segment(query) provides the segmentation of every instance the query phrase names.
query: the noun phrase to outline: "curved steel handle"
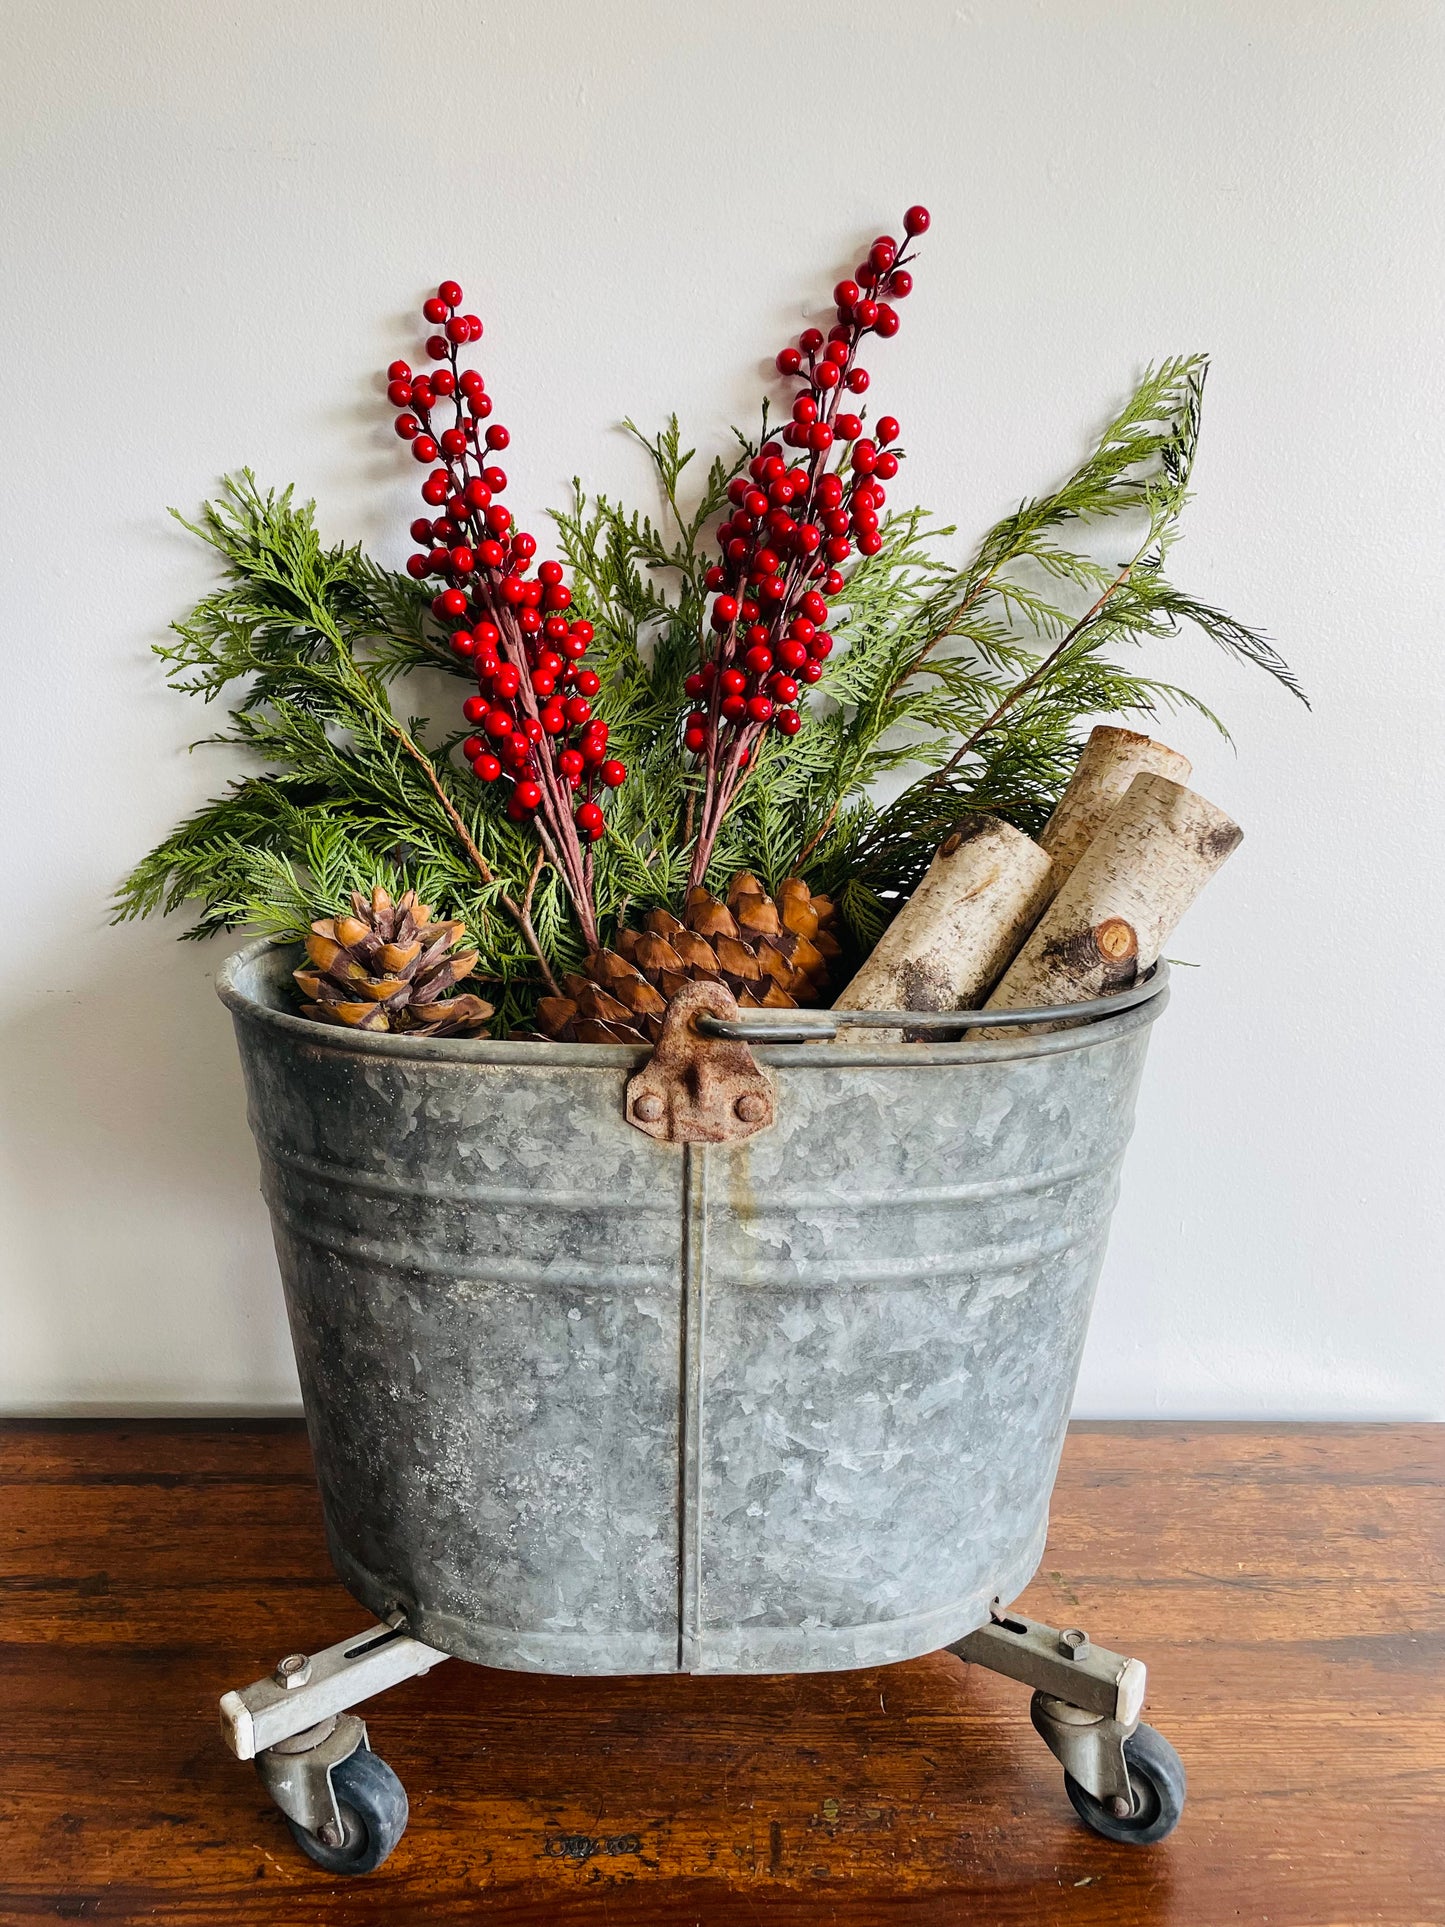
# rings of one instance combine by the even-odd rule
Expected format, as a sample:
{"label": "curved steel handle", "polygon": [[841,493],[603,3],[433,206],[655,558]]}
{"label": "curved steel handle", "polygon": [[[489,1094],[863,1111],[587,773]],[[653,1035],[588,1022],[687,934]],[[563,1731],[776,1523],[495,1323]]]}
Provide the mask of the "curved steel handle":
{"label": "curved steel handle", "polygon": [[945,1034],[980,1027],[1019,1027],[1044,1022],[1087,1021],[1119,1014],[1164,992],[1168,981],[1168,965],[1161,960],[1143,979],[1123,991],[1069,1005],[997,1010],[905,1011],[836,1010],[799,1012],[797,1017],[774,1023],[741,1016],[733,1021],[702,1013],[693,1018],[697,1029],[707,1036],[756,1044],[829,1042],[844,1028],[903,1029],[915,1033]]}

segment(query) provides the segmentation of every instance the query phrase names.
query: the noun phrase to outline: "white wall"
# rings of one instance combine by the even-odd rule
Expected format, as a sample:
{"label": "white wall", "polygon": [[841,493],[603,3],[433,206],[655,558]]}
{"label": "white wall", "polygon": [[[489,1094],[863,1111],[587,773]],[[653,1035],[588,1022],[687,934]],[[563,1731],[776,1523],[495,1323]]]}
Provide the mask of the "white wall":
{"label": "white wall", "polygon": [[483,367],[511,428],[518,500],[554,504],[571,474],[638,491],[644,466],[614,426],[678,411],[707,448],[753,414],[766,357],[871,237],[917,198],[935,213],[904,331],[875,358],[880,388],[907,426],[915,495],[972,532],[1071,464],[1147,358],[1203,346],[1216,356],[1181,578],[1269,629],[1311,690],[1314,714],[1193,640],[1159,651],[1155,667],[1198,688],[1232,723],[1238,753],[1189,721],[1171,731],[1248,839],[1170,947],[1194,961],[1157,1036],[1079,1398],[1083,1414],[1445,1417],[1445,1297],[1440,1288],[1442,533],[1441,223],[1445,13],[1429,0],[1078,0],[777,4],[303,0],[218,7],[168,0],[11,0],[5,20],[0,536],[4,639],[3,1196],[0,1200],[0,1409],[290,1405],[295,1384],[228,1022],[210,988],[222,950],[180,947],[161,926],[106,928],[106,896],[130,862],[224,779],[225,761],[184,751],[208,719],[165,688],[147,647],[209,581],[203,555],[165,520],[242,462],[319,498],[324,528],[402,556],[415,476],[388,430],[374,371],[416,342],[410,315],[429,283],[455,274],[488,324]]}

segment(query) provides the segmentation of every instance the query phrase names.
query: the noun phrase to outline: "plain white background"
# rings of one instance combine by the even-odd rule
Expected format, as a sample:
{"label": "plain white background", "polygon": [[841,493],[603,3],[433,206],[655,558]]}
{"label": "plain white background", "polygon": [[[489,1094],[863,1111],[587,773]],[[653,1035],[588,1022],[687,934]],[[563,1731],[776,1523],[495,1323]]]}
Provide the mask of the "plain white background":
{"label": "plain white background", "polygon": [[1440,1219],[1442,584],[1442,143],[1445,13],[1430,0],[985,0],[828,5],[332,0],[209,6],[174,0],[12,0],[6,11],[0,516],[5,662],[0,1410],[289,1407],[296,1388],[228,1020],[211,991],[222,948],[177,946],[174,927],[107,927],[106,899],[125,867],[230,773],[213,752],[185,753],[210,719],[165,688],[148,646],[209,582],[204,555],[165,520],[243,462],[318,499],[323,527],[401,559],[416,477],[389,430],[376,371],[416,347],[415,304],[442,275],[458,277],[488,326],[482,366],[514,439],[508,463],[519,504],[557,504],[572,474],[640,496],[647,476],[615,424],[678,413],[705,451],[754,415],[767,359],[876,233],[921,199],[935,215],[902,333],[875,353],[875,392],[907,426],[909,492],[973,536],[1021,496],[1057,481],[1151,357],[1205,347],[1215,360],[1179,578],[1272,633],[1314,697],[1313,713],[1191,638],[1156,651],[1155,671],[1193,684],[1231,723],[1235,748],[1188,721],[1169,732],[1248,839],[1169,946],[1193,962],[1156,1037],[1078,1400],[1084,1415],[1445,1418]]}

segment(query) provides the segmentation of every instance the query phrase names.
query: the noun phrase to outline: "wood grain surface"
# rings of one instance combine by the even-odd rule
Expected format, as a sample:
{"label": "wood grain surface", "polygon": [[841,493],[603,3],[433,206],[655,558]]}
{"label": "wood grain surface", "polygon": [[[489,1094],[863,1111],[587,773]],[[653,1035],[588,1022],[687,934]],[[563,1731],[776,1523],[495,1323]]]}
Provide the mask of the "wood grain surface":
{"label": "wood grain surface", "polygon": [[1178,1833],[1156,1849],[1116,1848],[1083,1829],[1066,1803],[1059,1771],[1028,1723],[1026,1690],[941,1655],[872,1672],[765,1679],[555,1680],[447,1664],[366,1707],[373,1744],[407,1784],[413,1820],[394,1856],[376,1876],[349,1880],[323,1874],[299,1854],[251,1768],[232,1760],[217,1735],[216,1697],[265,1673],[283,1652],[335,1641],[366,1621],[329,1570],[304,1435],[293,1423],[11,1422],[0,1436],[0,1919],[219,1924],[607,1923],[609,1927],[1024,1924],[1269,1923],[1269,1927],[1442,1927],[1445,1909],[1445,1427],[1082,1425],[1070,1434],[1047,1554],[1024,1609],[1148,1661],[1150,1719],[1178,1745],[1189,1774],[1189,1801]]}

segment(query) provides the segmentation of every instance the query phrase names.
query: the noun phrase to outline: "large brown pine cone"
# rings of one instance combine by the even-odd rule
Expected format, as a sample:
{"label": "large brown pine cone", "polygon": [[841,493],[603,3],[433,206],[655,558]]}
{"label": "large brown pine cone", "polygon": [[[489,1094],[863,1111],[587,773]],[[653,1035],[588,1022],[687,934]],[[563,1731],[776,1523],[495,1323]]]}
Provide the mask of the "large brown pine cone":
{"label": "large brown pine cone", "polygon": [[829,971],[841,948],[832,930],[836,910],[828,897],[812,894],[802,878],[787,879],[774,901],[750,873],[734,877],[724,903],[699,886],[689,892],[682,922],[662,908],[647,913],[641,927],[620,930],[613,949],[602,949],[588,959],[585,973],[571,973],[564,981],[565,995],[541,999],[536,1013],[539,1032],[556,1041],[655,1043],[669,1002],[685,983],[701,979],[725,983],[742,1009],[817,1006],[827,1003]]}
{"label": "large brown pine cone", "polygon": [[317,920],[305,944],[310,966],[292,973],[308,1000],[301,1008],[306,1016],[322,1022],[367,1030],[443,1036],[476,1034],[493,1014],[493,1006],[474,994],[444,995],[477,966],[477,952],[457,949],[465,927],[455,920],[432,923],[430,907],[418,903],[412,890],[395,902],[379,884],[369,898],[353,892],[354,915]]}

